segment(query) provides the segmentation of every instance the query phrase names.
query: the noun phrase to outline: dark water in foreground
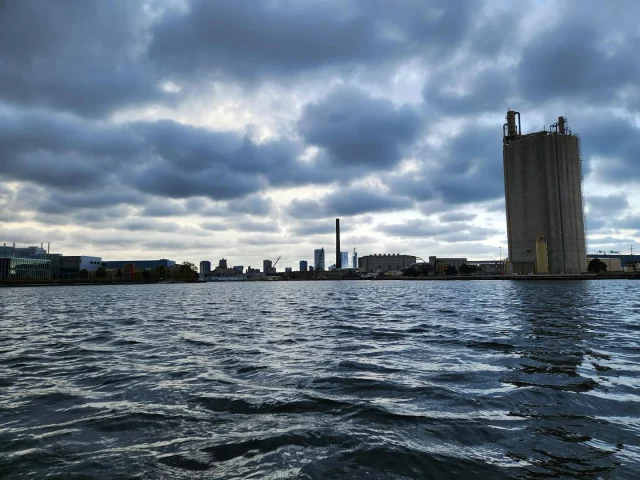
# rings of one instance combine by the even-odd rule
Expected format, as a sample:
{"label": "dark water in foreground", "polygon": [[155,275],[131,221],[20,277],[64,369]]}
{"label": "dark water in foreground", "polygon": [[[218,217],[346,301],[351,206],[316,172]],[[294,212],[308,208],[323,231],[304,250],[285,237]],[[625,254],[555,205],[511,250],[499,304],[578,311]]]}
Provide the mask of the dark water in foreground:
{"label": "dark water in foreground", "polygon": [[465,478],[529,478],[640,479],[640,281],[575,282],[292,282],[0,289],[0,477],[117,478]]}

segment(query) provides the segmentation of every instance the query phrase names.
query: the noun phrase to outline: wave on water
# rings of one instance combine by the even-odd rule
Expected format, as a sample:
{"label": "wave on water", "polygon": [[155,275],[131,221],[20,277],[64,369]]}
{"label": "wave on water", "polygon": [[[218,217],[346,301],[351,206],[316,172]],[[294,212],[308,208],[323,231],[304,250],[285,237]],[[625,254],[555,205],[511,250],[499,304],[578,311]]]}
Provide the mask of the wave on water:
{"label": "wave on water", "polygon": [[249,282],[138,286],[124,295],[119,286],[0,290],[0,478],[199,478],[400,479],[447,478],[490,479],[517,478],[635,479],[640,468],[640,394],[640,329],[636,327],[639,303],[623,282]]}

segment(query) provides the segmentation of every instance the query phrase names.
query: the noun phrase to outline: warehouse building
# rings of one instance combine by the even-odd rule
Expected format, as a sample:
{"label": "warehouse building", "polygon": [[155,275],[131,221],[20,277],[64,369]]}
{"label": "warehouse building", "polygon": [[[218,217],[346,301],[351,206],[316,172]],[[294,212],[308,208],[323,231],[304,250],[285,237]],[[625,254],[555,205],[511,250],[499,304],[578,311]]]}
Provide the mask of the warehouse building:
{"label": "warehouse building", "polygon": [[369,255],[358,258],[358,268],[361,273],[376,273],[399,272],[407,268],[416,263],[416,256],[396,254],[375,254],[373,255]]}

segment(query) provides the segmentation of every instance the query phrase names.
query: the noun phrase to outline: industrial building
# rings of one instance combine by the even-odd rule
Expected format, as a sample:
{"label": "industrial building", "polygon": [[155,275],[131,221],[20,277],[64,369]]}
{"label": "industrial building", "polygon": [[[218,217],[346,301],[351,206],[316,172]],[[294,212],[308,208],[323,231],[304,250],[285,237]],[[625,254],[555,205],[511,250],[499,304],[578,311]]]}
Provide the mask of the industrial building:
{"label": "industrial building", "polygon": [[519,112],[509,111],[503,129],[503,160],[508,241],[509,269],[512,273],[521,274],[537,273],[574,274],[583,272],[587,270],[583,208],[581,158],[579,137],[568,129],[566,118],[561,117],[548,130],[522,135]]}
{"label": "industrial building", "polygon": [[318,249],[314,250],[314,262],[315,270],[318,271],[324,271],[325,269],[325,253],[324,248],[320,248],[322,249]]}
{"label": "industrial building", "polygon": [[102,265],[102,261],[101,257],[87,256],[67,256],[65,255],[60,257],[60,278],[67,279],[77,279],[80,275],[80,271],[85,270],[92,276]]}
{"label": "industrial building", "polygon": [[358,260],[358,268],[361,273],[374,273],[401,272],[403,269],[407,268],[416,263],[416,256],[396,254],[375,254],[361,257]]}

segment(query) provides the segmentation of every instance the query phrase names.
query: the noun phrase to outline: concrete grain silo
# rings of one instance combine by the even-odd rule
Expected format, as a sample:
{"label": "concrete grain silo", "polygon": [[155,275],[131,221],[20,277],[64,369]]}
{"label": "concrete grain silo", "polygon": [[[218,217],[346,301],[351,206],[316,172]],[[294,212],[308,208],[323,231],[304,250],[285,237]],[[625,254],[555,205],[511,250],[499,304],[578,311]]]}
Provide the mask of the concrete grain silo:
{"label": "concrete grain silo", "polygon": [[558,122],[551,126],[549,130],[523,135],[520,128],[520,112],[509,111],[503,129],[503,154],[509,261],[509,269],[514,273],[521,274],[534,273],[573,274],[587,271],[586,257],[580,146],[579,137],[568,130],[565,117],[559,117]]}

